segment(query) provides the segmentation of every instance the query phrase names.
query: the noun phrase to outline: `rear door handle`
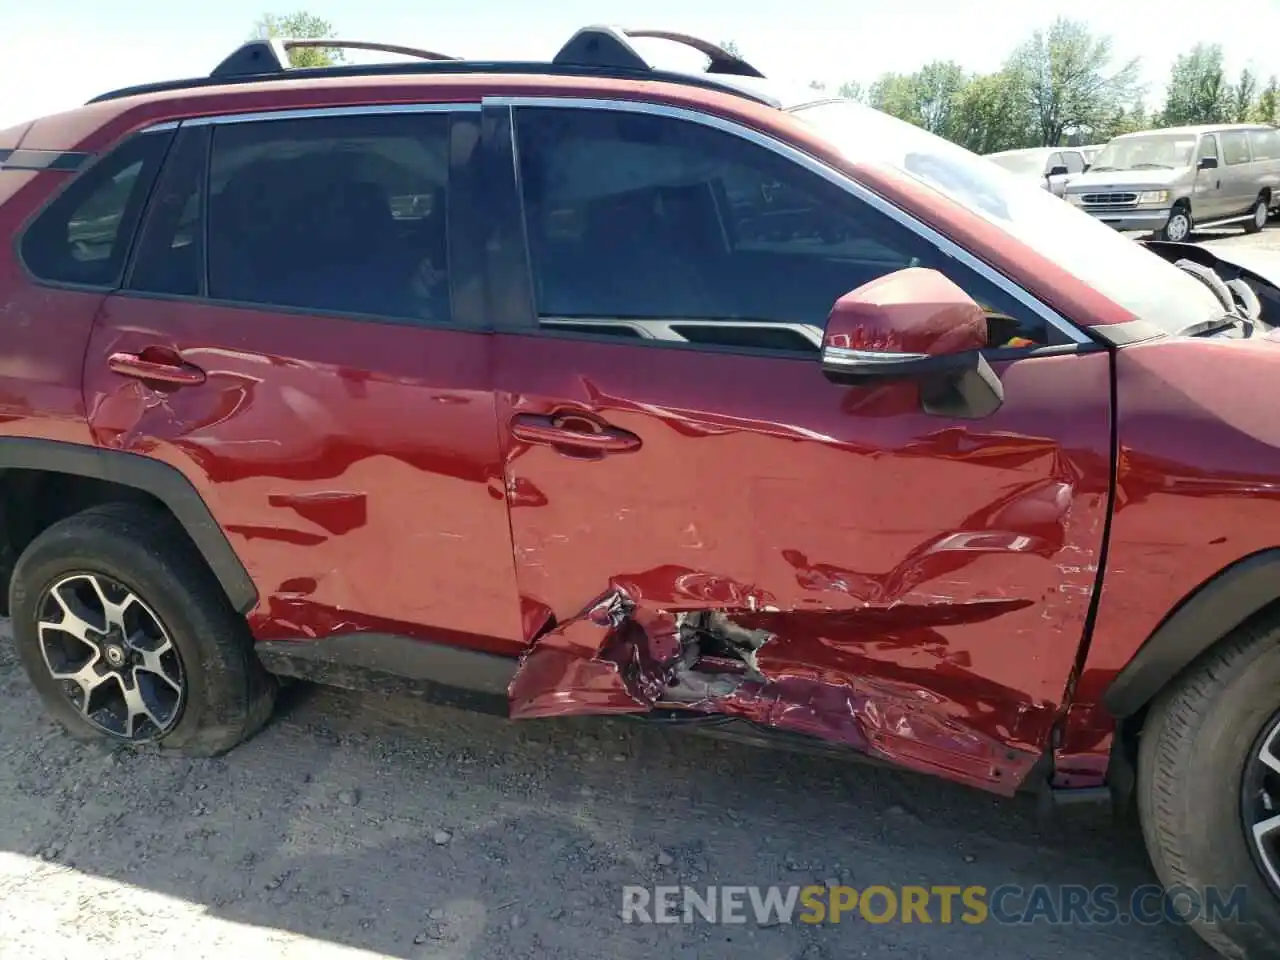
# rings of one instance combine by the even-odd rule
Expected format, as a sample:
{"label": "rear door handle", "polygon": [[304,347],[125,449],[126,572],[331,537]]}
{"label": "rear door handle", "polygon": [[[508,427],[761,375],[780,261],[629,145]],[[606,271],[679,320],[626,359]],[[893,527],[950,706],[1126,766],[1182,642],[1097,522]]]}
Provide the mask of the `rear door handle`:
{"label": "rear door handle", "polygon": [[162,361],[145,359],[142,355],[124,352],[110,354],[107,365],[113,372],[138,379],[162,382],[178,385],[196,385],[204,383],[206,378],[204,371],[193,365],[180,361]]}
{"label": "rear door handle", "polygon": [[583,414],[566,413],[553,415],[518,414],[511,421],[511,434],[522,442],[559,447],[568,447],[600,453],[617,453],[633,451],[641,446],[641,439],[634,434],[600,422]]}

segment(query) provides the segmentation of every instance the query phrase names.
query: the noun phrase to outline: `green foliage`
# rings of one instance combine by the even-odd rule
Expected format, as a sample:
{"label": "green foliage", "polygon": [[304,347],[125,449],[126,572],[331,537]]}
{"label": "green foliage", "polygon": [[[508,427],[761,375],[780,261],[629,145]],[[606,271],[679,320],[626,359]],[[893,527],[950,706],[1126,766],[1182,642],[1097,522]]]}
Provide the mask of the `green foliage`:
{"label": "green foliage", "polygon": [[1190,52],[1178,56],[1171,70],[1165,106],[1161,116],[1162,126],[1226,122],[1232,110],[1232,95],[1225,73],[1221,45],[1197,44]]}
{"label": "green foliage", "polygon": [[[255,27],[250,39],[270,39],[277,38],[300,39],[333,39],[337,37],[335,29],[329,21],[305,11],[299,11],[289,14],[264,14]],[[341,50],[326,48],[298,48],[289,51],[290,64],[295,67],[328,67],[345,61]]]}
{"label": "green foliage", "polygon": [[1274,74],[1268,81],[1255,101],[1250,118],[1254,122],[1259,122],[1280,125],[1280,81]]}
{"label": "green foliage", "polygon": [[1111,69],[1111,39],[1096,36],[1081,22],[1059,18],[1044,32],[1038,31],[1012,55],[1006,69],[1019,76],[1027,97],[1029,119],[1040,146],[1059,145],[1067,133],[1077,131],[1089,138],[1114,118],[1124,104],[1130,102],[1141,92],[1138,83],[1139,61],[1132,60],[1115,70]]}

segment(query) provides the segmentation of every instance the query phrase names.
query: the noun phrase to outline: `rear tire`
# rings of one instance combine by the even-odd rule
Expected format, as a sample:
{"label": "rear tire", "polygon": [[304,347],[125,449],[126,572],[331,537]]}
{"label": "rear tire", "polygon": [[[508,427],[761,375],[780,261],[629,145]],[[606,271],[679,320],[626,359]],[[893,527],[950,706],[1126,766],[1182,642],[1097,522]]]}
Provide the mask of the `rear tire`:
{"label": "rear tire", "polygon": [[[1203,914],[1190,922],[1193,929],[1224,957],[1248,960],[1280,956],[1280,886],[1268,879],[1265,861],[1255,852],[1251,824],[1270,815],[1256,813],[1262,800],[1248,789],[1262,737],[1280,723],[1280,621],[1272,620],[1239,629],[1198,661],[1152,705],[1142,731],[1139,748],[1137,798],[1145,840],[1157,875],[1166,889],[1187,886],[1204,899],[1207,888],[1216,887],[1224,903],[1238,887],[1244,887],[1244,912],[1235,918],[1208,919]],[[1274,864],[1280,865],[1280,843],[1275,844]]]}
{"label": "rear tire", "polygon": [[277,684],[257,660],[248,628],[174,518],[159,509],[134,504],[114,503],[95,507],[55,523],[34,539],[18,559],[9,590],[14,642],[20,660],[49,712],[78,740],[104,739],[128,745],[149,742],[192,756],[216,756],[248,738],[266,722],[274,705]]}
{"label": "rear tire", "polygon": [[1251,212],[1251,218],[1245,222],[1244,229],[1246,234],[1256,234],[1265,228],[1269,215],[1269,202],[1266,196],[1260,194],[1256,200]]}

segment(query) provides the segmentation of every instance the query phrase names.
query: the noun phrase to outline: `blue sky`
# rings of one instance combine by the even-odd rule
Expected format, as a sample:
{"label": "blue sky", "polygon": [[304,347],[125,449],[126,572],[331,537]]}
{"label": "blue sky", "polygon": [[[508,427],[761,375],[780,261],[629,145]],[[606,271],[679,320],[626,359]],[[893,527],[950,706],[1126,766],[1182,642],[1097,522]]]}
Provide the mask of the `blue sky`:
{"label": "blue sky", "polygon": [[[1087,21],[1095,30],[1113,35],[1118,57],[1142,56],[1151,102],[1159,99],[1172,57],[1199,41],[1222,43],[1233,72],[1248,64],[1263,75],[1280,71],[1280,0],[1107,0],[969,0],[968,4],[951,0],[790,0],[765,5],[754,0],[631,0],[553,0],[472,0],[468,3],[425,3],[420,0],[298,0],[297,4],[332,21],[344,37],[387,40],[477,58],[547,58],[580,25],[603,22],[678,30],[716,40],[732,39],[770,77],[791,82],[869,80],[887,70],[909,71],[932,59],[953,59],[974,70],[994,69],[1014,45],[1061,13]],[[267,0],[217,0],[185,8],[174,0],[35,0],[0,0],[0,127],[74,106],[102,91],[129,84],[203,74],[245,38],[263,11],[288,12],[295,4],[274,5]],[[651,41],[645,51],[674,69],[700,62],[667,44]]]}

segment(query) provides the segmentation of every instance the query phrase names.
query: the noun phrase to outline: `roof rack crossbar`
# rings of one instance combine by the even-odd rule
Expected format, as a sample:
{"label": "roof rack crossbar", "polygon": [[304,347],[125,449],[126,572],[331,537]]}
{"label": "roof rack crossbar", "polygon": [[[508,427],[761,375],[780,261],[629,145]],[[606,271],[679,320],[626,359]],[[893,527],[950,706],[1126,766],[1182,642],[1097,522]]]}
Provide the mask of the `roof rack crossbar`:
{"label": "roof rack crossbar", "polygon": [[623,29],[602,25],[593,25],[578,30],[556,55],[552,62],[561,65],[573,64],[577,65],[633,69],[641,72],[654,69],[627,40],[631,38],[648,38],[668,40],[691,48],[707,56],[710,61],[705,73],[761,78],[765,76],[756,67],[717,44],[690,35],[672,31],[652,29]]}
{"label": "roof rack crossbar", "polygon": [[728,51],[722,46],[691,35],[670,31],[652,29],[634,30],[623,30],[624,35],[631,38],[648,38],[663,39],[690,47],[707,56],[710,61],[706,73],[753,77],[762,79],[766,76],[754,66],[739,56]]}
{"label": "roof rack crossbar", "polygon": [[358,49],[398,54],[429,61],[457,61],[457,57],[419,48],[379,42],[355,40],[302,38],[273,38],[245,42],[216,66],[209,76],[220,78],[284,73],[291,69],[288,50],[303,48],[341,49]]}

